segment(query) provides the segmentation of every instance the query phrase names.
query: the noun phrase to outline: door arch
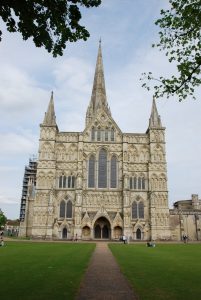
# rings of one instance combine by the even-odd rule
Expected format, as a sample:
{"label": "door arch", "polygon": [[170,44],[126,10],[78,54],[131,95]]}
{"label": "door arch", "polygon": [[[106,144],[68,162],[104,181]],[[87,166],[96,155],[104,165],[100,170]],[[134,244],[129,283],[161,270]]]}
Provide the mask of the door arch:
{"label": "door arch", "polygon": [[94,238],[97,239],[110,239],[111,233],[111,228],[110,223],[105,217],[101,217],[97,219],[94,225]]}
{"label": "door arch", "polygon": [[136,232],[136,239],[141,240],[142,238],[142,234],[140,228],[138,228]]}
{"label": "door arch", "polygon": [[67,228],[65,228],[67,227],[63,228],[62,233],[62,237],[63,239],[67,239]]}

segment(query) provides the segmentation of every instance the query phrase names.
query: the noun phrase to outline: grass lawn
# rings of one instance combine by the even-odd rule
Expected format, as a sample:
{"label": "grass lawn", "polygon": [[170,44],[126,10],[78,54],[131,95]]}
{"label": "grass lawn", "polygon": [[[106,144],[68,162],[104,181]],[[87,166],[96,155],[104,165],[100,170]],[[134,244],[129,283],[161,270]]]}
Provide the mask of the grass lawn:
{"label": "grass lawn", "polygon": [[196,300],[201,299],[201,244],[157,244],[155,248],[149,248],[142,244],[135,245],[133,244],[126,245],[120,244],[110,244],[109,247],[116,258],[122,271],[130,281],[140,298],[140,300],[151,299],[155,300],[164,299]]}
{"label": "grass lawn", "polygon": [[74,299],[75,295],[88,264],[91,255],[95,247],[95,244],[63,243],[48,243],[14,242],[6,242],[6,247],[0,247],[0,299],[14,299],[27,300],[32,299],[36,300],[41,299],[58,299]]}

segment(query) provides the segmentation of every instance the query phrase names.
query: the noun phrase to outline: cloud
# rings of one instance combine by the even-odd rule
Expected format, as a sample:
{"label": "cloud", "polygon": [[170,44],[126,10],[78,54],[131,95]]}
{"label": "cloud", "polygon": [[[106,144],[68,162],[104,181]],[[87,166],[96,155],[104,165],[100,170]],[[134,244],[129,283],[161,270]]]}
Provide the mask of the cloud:
{"label": "cloud", "polygon": [[16,204],[20,201],[19,200],[13,197],[8,197],[5,195],[0,194],[0,204]]}
{"label": "cloud", "polygon": [[37,149],[36,144],[37,139],[38,141],[38,137],[35,136],[30,134],[26,134],[26,135],[22,133],[18,134],[13,132],[8,132],[10,133],[0,133],[0,140],[3,141],[0,148],[0,155],[8,156],[11,155],[16,155],[14,156],[21,154],[26,155],[34,153]]}

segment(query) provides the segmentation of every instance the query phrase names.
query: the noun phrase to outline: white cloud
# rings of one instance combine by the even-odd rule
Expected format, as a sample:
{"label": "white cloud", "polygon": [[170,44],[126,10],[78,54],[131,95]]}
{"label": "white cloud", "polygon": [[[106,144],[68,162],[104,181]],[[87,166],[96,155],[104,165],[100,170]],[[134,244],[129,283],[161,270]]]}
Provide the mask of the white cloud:
{"label": "white cloud", "polygon": [[0,132],[0,140],[3,141],[0,148],[0,155],[16,155],[21,154],[28,155],[33,153],[37,150],[36,145],[36,141],[39,140],[35,137],[37,136],[29,135],[25,135],[13,133],[11,132],[12,133],[7,133],[1,134]]}

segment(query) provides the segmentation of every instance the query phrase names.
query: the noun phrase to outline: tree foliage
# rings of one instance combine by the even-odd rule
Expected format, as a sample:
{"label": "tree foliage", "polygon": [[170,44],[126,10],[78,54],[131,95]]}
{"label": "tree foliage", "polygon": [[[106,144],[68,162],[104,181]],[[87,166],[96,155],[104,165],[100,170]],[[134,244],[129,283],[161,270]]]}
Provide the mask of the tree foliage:
{"label": "tree foliage", "polygon": [[[74,42],[80,39],[86,40],[89,36],[89,33],[85,27],[80,25],[81,14],[80,9],[81,6],[88,8],[92,7],[96,7],[101,4],[101,0],[26,0],[1,0],[0,5],[0,16],[5,23],[6,27],[9,32],[20,32],[24,41],[32,36],[34,44],[38,47],[44,46],[48,52],[52,52],[53,56],[62,55],[66,46],[66,42]],[[0,42],[2,38],[2,31],[0,31]]]}
{"label": "tree foliage", "polygon": [[7,219],[4,214],[1,210],[0,208],[0,228],[5,225],[5,224],[7,220]]}
{"label": "tree foliage", "polygon": [[158,47],[160,51],[164,51],[170,62],[175,62],[177,66],[177,74],[168,78],[160,77],[156,79],[150,71],[148,74],[143,73],[144,77],[140,80],[147,80],[142,86],[150,90],[149,82],[155,80],[159,83],[154,86],[154,95],[156,98],[164,96],[168,98],[176,93],[180,102],[190,94],[195,100],[194,92],[196,87],[201,86],[201,0],[169,0],[171,7],[167,10],[161,10],[161,18],[154,23],[159,26],[161,30],[159,33],[160,40],[158,44],[151,45],[154,47]]}

